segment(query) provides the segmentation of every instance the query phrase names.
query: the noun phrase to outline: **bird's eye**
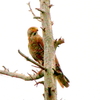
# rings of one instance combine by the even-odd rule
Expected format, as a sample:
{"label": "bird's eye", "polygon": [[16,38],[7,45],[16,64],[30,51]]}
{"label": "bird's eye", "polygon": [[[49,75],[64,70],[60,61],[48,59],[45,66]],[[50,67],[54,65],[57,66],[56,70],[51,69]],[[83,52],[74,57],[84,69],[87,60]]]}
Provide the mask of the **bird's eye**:
{"label": "bird's eye", "polygon": [[34,32],[31,34],[36,35],[37,32]]}

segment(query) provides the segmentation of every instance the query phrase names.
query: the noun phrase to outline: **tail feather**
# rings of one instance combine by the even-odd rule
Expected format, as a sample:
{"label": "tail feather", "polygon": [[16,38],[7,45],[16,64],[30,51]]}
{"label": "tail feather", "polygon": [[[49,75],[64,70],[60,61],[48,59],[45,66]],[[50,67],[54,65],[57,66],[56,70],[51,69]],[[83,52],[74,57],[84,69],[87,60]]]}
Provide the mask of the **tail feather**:
{"label": "tail feather", "polygon": [[61,74],[63,75],[59,75],[58,74],[57,79],[62,88],[64,88],[64,86],[67,87],[69,87],[69,80],[68,79],[65,75]]}
{"label": "tail feather", "polygon": [[62,73],[56,76],[58,81],[62,88],[64,88],[64,86],[67,87],[69,87],[69,83],[70,81],[68,79],[63,73],[61,69],[60,65],[56,56],[55,55],[55,59],[56,71],[60,73]]}

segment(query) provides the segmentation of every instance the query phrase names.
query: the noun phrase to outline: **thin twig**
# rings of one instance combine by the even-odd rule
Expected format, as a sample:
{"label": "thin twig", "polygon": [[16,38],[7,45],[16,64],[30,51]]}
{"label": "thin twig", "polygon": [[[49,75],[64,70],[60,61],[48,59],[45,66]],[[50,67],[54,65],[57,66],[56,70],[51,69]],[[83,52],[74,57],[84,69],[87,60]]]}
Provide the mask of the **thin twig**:
{"label": "thin twig", "polygon": [[34,8],[37,10],[43,13],[46,12],[44,10],[39,8]]}
{"label": "thin twig", "polygon": [[[27,3],[29,7],[29,11],[31,12],[34,17],[37,17],[34,13],[30,5],[30,2]],[[36,20],[40,21],[38,22],[41,22],[41,18]]]}
{"label": "thin twig", "polygon": [[60,44],[64,43],[64,39],[62,38],[58,38],[60,39],[56,39],[54,42],[54,44],[55,50]]}
{"label": "thin twig", "polygon": [[1,66],[5,69],[4,70],[9,72],[9,68],[8,70],[5,66]]}
{"label": "thin twig", "polygon": [[38,68],[40,67],[38,66],[30,65],[33,67]]}
{"label": "thin twig", "polygon": [[36,71],[32,69],[33,72],[37,74],[37,72]]}
{"label": "thin twig", "polygon": [[33,86],[39,85],[37,84],[41,84],[44,85],[44,81],[39,81],[41,82],[35,82],[37,83]]}
{"label": "thin twig", "polygon": [[27,74],[33,79],[32,75],[28,73]]}
{"label": "thin twig", "polygon": [[41,28],[43,32],[45,32],[45,28],[41,27],[39,28]]}
{"label": "thin twig", "polygon": [[28,61],[38,66],[40,66],[38,67],[46,71],[46,67],[45,69],[43,66],[36,62],[31,59],[23,54],[19,49],[18,52],[18,53]]}
{"label": "thin twig", "polygon": [[41,19],[41,17],[37,16],[35,16],[34,19]]}
{"label": "thin twig", "polygon": [[15,73],[19,70],[15,70],[14,73]]}
{"label": "thin twig", "polygon": [[50,8],[55,5],[51,4],[50,3],[49,8]]}

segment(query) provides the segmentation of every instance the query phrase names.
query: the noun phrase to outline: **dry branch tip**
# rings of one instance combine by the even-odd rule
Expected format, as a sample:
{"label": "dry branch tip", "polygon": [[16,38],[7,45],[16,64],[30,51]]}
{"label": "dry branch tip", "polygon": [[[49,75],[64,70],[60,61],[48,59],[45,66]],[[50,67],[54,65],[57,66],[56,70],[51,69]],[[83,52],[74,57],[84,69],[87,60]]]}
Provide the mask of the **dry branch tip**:
{"label": "dry branch tip", "polygon": [[45,32],[45,28],[41,27],[39,28],[41,28],[43,32]]}
{"label": "dry branch tip", "polygon": [[32,69],[32,71],[36,74],[38,73],[36,71]]}
{"label": "dry branch tip", "polygon": [[41,13],[45,13],[45,11],[44,10],[39,8],[34,8],[37,10],[41,12]]}
{"label": "dry branch tip", "polygon": [[60,39],[56,39],[54,42],[54,44],[55,50],[60,44],[64,43],[64,39],[62,38],[58,38]]}
{"label": "dry branch tip", "polygon": [[50,3],[49,8],[50,8],[55,5],[51,4]]}
{"label": "dry branch tip", "polygon": [[27,74],[33,79],[32,75],[28,73]]}
{"label": "dry branch tip", "polygon": [[[36,17],[36,16],[31,7],[30,2],[29,1],[27,4],[29,7],[29,11],[31,12],[34,17]],[[36,19],[40,22],[41,22],[41,19]]]}
{"label": "dry branch tip", "polygon": [[8,70],[5,66],[1,66],[3,67],[5,71],[9,72],[9,68]]}
{"label": "dry branch tip", "polygon": [[35,82],[37,83],[33,86],[38,86],[38,84],[40,84],[44,85],[44,81],[39,81],[41,82]]}
{"label": "dry branch tip", "polygon": [[40,19],[42,18],[38,16],[36,16],[32,18],[36,19]]}

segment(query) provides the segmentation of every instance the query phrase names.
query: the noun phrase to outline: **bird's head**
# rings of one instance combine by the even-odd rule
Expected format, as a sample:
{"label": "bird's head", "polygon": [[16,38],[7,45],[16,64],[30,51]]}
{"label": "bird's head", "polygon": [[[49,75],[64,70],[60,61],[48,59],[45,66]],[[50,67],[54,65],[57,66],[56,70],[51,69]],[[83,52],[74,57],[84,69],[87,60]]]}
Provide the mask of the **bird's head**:
{"label": "bird's head", "polygon": [[32,35],[36,35],[38,31],[38,28],[36,27],[30,27],[27,32],[28,37],[30,37]]}

